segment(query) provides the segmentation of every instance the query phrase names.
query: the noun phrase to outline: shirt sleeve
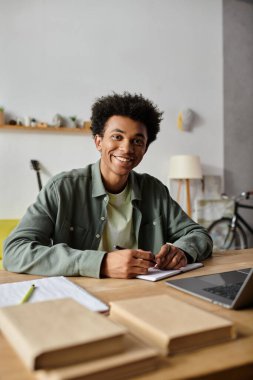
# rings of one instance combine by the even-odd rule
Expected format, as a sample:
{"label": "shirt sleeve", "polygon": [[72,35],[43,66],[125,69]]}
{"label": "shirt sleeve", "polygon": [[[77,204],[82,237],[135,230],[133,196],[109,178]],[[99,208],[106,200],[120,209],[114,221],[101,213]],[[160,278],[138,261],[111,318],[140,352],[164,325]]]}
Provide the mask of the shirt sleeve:
{"label": "shirt sleeve", "polygon": [[82,250],[74,249],[64,243],[52,244],[52,238],[58,217],[57,212],[57,192],[55,191],[53,181],[40,192],[35,203],[29,207],[26,213],[17,227],[4,242],[4,246],[3,265],[6,270],[13,272],[47,276],[55,276],[59,275],[70,276],[86,276],[100,278],[100,269],[103,258],[106,252],[94,250]]}
{"label": "shirt sleeve", "polygon": [[186,252],[190,257],[191,262],[200,261],[204,260],[212,255],[213,243],[211,238],[205,228],[194,222],[169,195],[168,208],[168,228],[167,232],[168,239],[170,243]]}

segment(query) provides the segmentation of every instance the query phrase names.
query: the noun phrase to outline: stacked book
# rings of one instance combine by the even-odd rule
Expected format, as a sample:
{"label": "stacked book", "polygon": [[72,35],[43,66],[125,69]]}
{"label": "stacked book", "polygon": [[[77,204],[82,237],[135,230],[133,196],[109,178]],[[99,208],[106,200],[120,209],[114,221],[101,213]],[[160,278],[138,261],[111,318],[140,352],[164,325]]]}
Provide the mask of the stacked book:
{"label": "stacked book", "polygon": [[181,352],[223,342],[227,340],[234,339],[236,335],[234,324],[230,321],[182,301],[168,295],[159,295],[111,302],[110,317],[113,321],[119,322],[123,326],[127,327],[132,333],[140,339],[158,350],[161,355],[175,354]]}
{"label": "stacked book", "polygon": [[192,349],[197,349],[212,344],[216,344],[236,337],[233,323],[225,319],[176,299],[168,295],[158,295],[112,302],[109,317],[88,309],[74,300],[69,298],[30,303],[0,308],[0,326],[2,333],[25,364],[34,374],[37,379],[54,380],[106,379],[114,380],[128,378],[156,369],[159,363],[159,356],[165,356]]}
{"label": "stacked book", "polygon": [[2,333],[30,371],[34,371],[34,375],[39,379],[89,379],[100,378],[101,373],[104,379],[121,379],[155,369],[157,365],[157,351],[145,345],[129,335],[126,328],[117,324],[104,315],[92,311],[70,298],[54,300],[4,307],[0,309],[0,327]]}

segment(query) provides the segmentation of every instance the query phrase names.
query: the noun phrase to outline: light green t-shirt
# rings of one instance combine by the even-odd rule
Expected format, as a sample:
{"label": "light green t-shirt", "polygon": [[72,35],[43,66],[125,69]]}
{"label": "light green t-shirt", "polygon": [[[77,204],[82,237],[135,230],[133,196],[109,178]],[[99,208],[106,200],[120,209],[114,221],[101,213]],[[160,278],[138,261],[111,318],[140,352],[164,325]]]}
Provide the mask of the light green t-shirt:
{"label": "light green t-shirt", "polygon": [[137,248],[137,245],[134,233],[133,225],[132,221],[133,207],[131,201],[131,194],[129,185],[127,185],[125,189],[119,194],[114,194],[108,193],[109,201],[107,207],[107,220],[100,243],[99,249],[109,252],[115,250],[116,245],[127,248]]}

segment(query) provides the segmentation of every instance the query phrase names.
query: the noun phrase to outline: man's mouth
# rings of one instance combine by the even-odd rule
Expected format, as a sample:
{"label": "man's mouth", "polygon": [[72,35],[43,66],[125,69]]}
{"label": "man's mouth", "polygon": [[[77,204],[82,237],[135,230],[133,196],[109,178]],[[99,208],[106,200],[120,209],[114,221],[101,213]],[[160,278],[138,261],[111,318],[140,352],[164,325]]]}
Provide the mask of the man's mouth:
{"label": "man's mouth", "polygon": [[128,157],[117,156],[113,155],[113,157],[117,159],[118,161],[123,162],[129,162],[133,161],[133,159]]}

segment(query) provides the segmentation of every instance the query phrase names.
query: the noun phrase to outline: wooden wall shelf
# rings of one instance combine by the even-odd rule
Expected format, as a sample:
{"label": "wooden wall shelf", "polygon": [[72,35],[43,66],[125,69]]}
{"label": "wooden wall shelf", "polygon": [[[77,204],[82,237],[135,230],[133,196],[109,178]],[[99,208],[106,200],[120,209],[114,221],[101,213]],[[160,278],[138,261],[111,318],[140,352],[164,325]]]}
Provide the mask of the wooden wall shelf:
{"label": "wooden wall shelf", "polygon": [[89,134],[91,133],[89,129],[87,128],[77,128],[57,127],[48,127],[44,128],[40,127],[22,126],[16,125],[0,125],[0,130],[21,131],[36,131],[47,132],[68,133],[85,134]]}

